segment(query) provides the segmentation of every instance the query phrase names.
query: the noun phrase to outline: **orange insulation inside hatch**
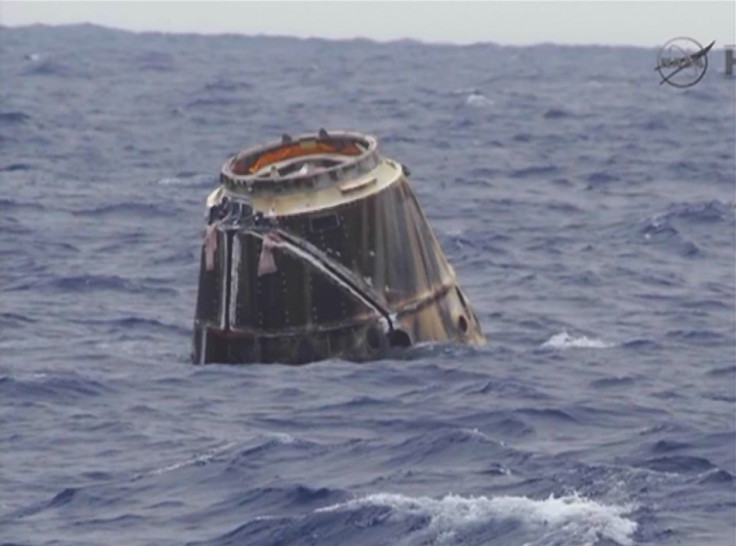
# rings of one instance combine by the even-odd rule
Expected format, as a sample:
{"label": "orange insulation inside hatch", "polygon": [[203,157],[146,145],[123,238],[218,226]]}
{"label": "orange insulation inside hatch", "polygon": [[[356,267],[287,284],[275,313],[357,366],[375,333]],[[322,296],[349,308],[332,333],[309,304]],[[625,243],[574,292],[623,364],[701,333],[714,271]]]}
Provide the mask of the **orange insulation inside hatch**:
{"label": "orange insulation inside hatch", "polygon": [[333,153],[350,156],[360,155],[363,151],[352,142],[348,142],[339,144],[330,142],[312,141],[302,141],[296,143],[283,146],[262,155],[257,160],[249,169],[249,173],[253,173],[270,164],[287,159],[316,154],[324,154]]}

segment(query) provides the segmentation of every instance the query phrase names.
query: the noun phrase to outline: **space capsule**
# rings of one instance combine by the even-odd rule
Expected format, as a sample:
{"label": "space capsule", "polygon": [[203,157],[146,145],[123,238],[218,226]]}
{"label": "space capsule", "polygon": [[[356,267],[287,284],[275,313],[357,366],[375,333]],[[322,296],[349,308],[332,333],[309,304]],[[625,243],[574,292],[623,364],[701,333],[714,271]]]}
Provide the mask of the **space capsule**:
{"label": "space capsule", "polygon": [[220,185],[207,197],[205,230],[201,251],[199,284],[194,326],[192,358],[194,363],[278,363],[301,364],[324,359],[375,360],[420,342],[452,342],[481,344],[485,341],[479,322],[419,205],[408,180],[409,172],[402,164],[380,155],[376,138],[353,132],[322,131],[293,138],[285,134],[280,141],[244,150],[227,161],[220,172]]}

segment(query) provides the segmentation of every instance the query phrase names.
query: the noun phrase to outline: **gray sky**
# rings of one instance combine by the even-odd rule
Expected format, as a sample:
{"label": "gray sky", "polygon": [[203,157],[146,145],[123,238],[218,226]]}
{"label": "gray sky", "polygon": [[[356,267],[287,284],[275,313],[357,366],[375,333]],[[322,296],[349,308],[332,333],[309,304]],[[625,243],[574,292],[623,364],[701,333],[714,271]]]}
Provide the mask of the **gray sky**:
{"label": "gray sky", "polygon": [[451,2],[390,1],[386,2],[345,0],[338,2],[184,2],[172,1],[154,2],[138,1],[48,2],[0,0],[0,23],[9,26],[43,23],[52,25],[87,22],[136,31],[192,32],[205,34],[222,33],[288,35],[302,37],[348,38],[365,37],[383,41],[392,39],[411,38],[429,42],[469,43],[482,41],[504,44],[529,44],[547,42],[570,44],[622,44],[657,46],[676,36],[693,37],[704,45],[715,39],[719,48],[736,41],[736,1],[715,2],[695,1],[606,2],[595,0],[580,2],[551,1]]}

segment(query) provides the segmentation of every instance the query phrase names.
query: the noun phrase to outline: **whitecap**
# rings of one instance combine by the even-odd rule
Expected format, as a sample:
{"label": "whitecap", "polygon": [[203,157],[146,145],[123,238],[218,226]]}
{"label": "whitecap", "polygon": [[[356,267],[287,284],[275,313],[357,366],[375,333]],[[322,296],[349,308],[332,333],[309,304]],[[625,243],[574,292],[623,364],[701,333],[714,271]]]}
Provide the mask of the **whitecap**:
{"label": "whitecap", "polygon": [[466,97],[465,103],[467,106],[478,107],[483,107],[483,108],[492,106],[495,102],[493,100],[488,98],[481,93],[474,92]]}
{"label": "whitecap", "polygon": [[156,184],[162,186],[189,187],[201,187],[213,185],[217,182],[211,175],[196,174],[194,175],[167,177],[157,180]]}
{"label": "whitecap", "polygon": [[625,517],[635,509],[635,505],[605,505],[575,494],[558,497],[551,496],[544,500],[537,500],[524,497],[466,497],[450,494],[440,499],[425,497],[412,497],[399,494],[380,493],[318,509],[317,512],[352,511],[368,506],[384,506],[392,509],[392,517],[417,516],[429,518],[428,530],[435,534],[439,542],[451,541],[457,532],[472,531],[472,527],[496,521],[518,521],[529,532],[535,536],[534,541],[526,544],[565,544],[569,546],[590,546],[605,538],[622,546],[633,545],[633,535],[637,528],[637,523]]}
{"label": "whitecap", "polygon": [[496,444],[502,447],[507,447],[506,443],[502,440],[495,439],[482,432],[476,428],[471,429],[460,429],[460,433],[467,434],[471,438],[475,438],[475,439],[490,443]]}
{"label": "whitecap", "polygon": [[598,349],[615,347],[615,345],[599,339],[592,339],[585,336],[572,336],[566,331],[554,335],[548,340],[541,345],[541,347],[546,348],[564,349],[573,348],[591,348]]}
{"label": "whitecap", "polygon": [[277,432],[268,432],[264,434],[267,438],[273,441],[278,444],[287,445],[293,444],[298,441],[295,437],[287,433]]}
{"label": "whitecap", "polygon": [[219,455],[229,450],[236,445],[233,441],[224,445],[219,446],[193,456],[182,461],[177,462],[142,473],[135,475],[132,480],[136,480],[146,476],[155,476],[163,474],[187,467],[191,466],[207,464]]}
{"label": "whitecap", "polygon": [[468,434],[469,436],[474,437],[480,439],[484,441],[496,443],[496,440],[489,437],[489,436],[482,432],[477,428],[470,429],[459,429],[464,433]]}

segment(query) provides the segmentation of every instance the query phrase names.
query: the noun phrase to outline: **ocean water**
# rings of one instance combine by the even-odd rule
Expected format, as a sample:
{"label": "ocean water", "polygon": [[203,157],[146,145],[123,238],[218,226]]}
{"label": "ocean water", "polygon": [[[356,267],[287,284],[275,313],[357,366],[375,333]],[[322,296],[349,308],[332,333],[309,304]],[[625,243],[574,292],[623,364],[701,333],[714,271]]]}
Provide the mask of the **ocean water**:
{"label": "ocean water", "polygon": [[[736,530],[734,255],[735,84],[723,74],[722,50],[713,50],[707,77],[687,91],[659,84],[655,49],[545,46],[523,47],[430,45],[411,42],[331,41],[257,37],[136,34],[88,26],[0,29],[0,545],[467,545],[542,546],[707,544],[733,546]],[[362,364],[333,360],[306,366],[192,366],[189,357],[206,194],[215,187],[220,165],[239,148],[322,127],[362,131],[378,136],[384,154],[409,165],[414,189],[490,340],[482,347],[421,345],[391,360]]]}

